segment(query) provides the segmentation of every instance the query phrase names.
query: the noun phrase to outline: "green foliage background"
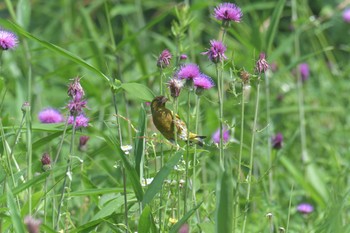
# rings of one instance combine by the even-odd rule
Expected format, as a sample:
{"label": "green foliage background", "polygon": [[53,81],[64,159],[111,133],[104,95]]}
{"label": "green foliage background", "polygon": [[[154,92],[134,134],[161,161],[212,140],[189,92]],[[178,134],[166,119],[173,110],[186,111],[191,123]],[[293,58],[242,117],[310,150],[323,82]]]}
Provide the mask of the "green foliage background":
{"label": "green foliage background", "polygon": [[[90,126],[77,132],[77,136],[89,135],[88,152],[76,152],[72,179],[66,213],[70,223],[61,223],[73,232],[124,232],[123,167],[127,168],[128,218],[130,232],[154,231],[159,221],[158,207],[164,208],[162,231],[176,231],[181,225],[168,222],[174,213],[190,224],[191,232],[215,232],[216,189],[219,170],[218,149],[209,139],[219,126],[217,88],[209,89],[201,98],[199,130],[201,135],[208,135],[207,146],[199,150],[197,174],[189,174],[197,184],[196,196],[199,206],[190,202],[188,216],[177,203],[183,200],[182,196],[174,196],[177,188],[165,185],[162,181],[183,177],[184,173],[173,171],[173,164],[181,163],[179,154],[171,152],[169,144],[165,143],[165,162],[170,163],[160,172],[155,168],[163,138],[153,134],[159,134],[151,122],[150,109],[145,103],[160,93],[160,72],[156,65],[158,54],[167,47],[174,55],[179,47],[170,29],[177,20],[176,9],[182,14],[186,1],[124,1],[108,0],[48,1],[6,0],[0,4],[0,26],[17,34],[20,41],[17,49],[2,52],[0,81],[1,97],[1,141],[0,150],[2,166],[0,170],[1,206],[1,232],[21,231],[24,216],[30,213],[37,218],[43,218],[43,196],[50,202],[57,201],[65,174],[66,159],[69,152],[70,136],[66,135],[58,163],[47,174],[41,171],[40,157],[45,152],[56,155],[64,125],[41,125],[36,117],[39,111],[48,106],[67,112],[64,106],[68,103],[67,87],[72,77],[81,76],[89,107],[85,114],[90,118]],[[266,79],[262,79],[260,103],[250,204],[246,210],[244,197],[239,204],[241,215],[237,217],[239,230],[247,210],[247,232],[271,232],[267,213],[273,213],[272,224],[276,233],[279,226],[287,228],[288,232],[348,232],[349,212],[349,140],[350,120],[348,112],[349,100],[349,42],[350,25],[344,22],[341,15],[347,1],[305,1],[301,0],[259,1],[241,1],[234,2],[242,8],[244,15],[241,23],[232,24],[226,36],[227,54],[228,59],[225,68],[225,82],[224,123],[231,133],[231,140],[226,146],[226,152],[231,158],[236,183],[240,132],[245,129],[242,174],[247,179],[257,80],[252,78],[250,95],[246,103],[244,128],[240,129],[241,113],[241,89],[239,71],[244,70],[252,73],[260,52],[266,52],[268,62],[277,66],[276,70],[268,71],[269,95],[265,94]],[[181,41],[180,52],[188,55],[187,63],[197,63],[203,72],[216,79],[215,68],[201,53],[209,47],[209,41],[219,37],[220,25],[211,14],[220,1],[190,1],[188,26]],[[26,176],[27,128],[21,130],[19,143],[13,147],[22,117],[21,105],[30,100],[32,121],[33,179],[22,182],[21,177]],[[152,188],[141,187],[133,155],[138,156],[145,153],[145,178],[159,176]],[[302,92],[305,114],[306,146],[310,161],[302,161],[302,148],[300,136],[300,98]],[[279,131],[284,135],[283,149],[273,152],[272,168],[267,158],[270,137],[268,127],[274,135]],[[121,151],[113,100],[114,94],[119,108],[119,118],[124,145],[129,144],[134,147],[129,157]],[[298,63],[309,63],[310,76],[298,92],[296,75]],[[179,115],[186,119],[189,113],[191,122],[195,121],[195,110],[187,112],[186,95],[184,91],[179,100]],[[10,179],[6,159],[12,149],[19,166]],[[315,211],[307,216],[296,212],[296,205],[306,201],[314,206]],[[48,232],[54,232],[55,207],[48,212],[48,219],[41,227]],[[30,186],[32,190],[32,210],[28,206],[26,195]],[[269,194],[268,175],[273,172],[273,193]],[[247,182],[242,182],[239,192],[242,197],[246,194]],[[145,131],[146,144],[143,148],[138,133]],[[175,67],[164,70],[167,79],[172,77]],[[270,105],[271,123],[266,118],[266,102]],[[293,3],[296,7],[297,20],[292,21]],[[197,207],[202,221],[198,222],[194,218]],[[227,216],[221,216],[220,222],[232,222]],[[300,55],[296,50],[295,40],[300,42]],[[49,190],[45,195],[43,186],[47,181]],[[159,203],[159,196],[168,202]],[[191,104],[196,105],[193,96]]]}

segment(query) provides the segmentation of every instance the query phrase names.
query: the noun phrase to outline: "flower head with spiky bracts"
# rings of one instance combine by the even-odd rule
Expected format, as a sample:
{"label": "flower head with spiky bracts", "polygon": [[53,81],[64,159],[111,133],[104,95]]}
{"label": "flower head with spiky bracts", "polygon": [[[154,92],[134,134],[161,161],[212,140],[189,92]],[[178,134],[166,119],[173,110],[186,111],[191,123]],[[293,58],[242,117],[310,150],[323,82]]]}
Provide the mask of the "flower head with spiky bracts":
{"label": "flower head with spiky bracts", "polygon": [[[230,137],[230,131],[226,129],[223,129],[222,132],[223,142],[225,142],[225,143],[229,141]],[[212,138],[213,142],[219,144],[220,142],[220,129],[217,129],[215,133],[212,136]]]}
{"label": "flower head with spiky bracts", "polygon": [[183,65],[177,73],[177,77],[181,79],[193,79],[201,75],[198,65],[191,63],[189,64]]}
{"label": "flower head with spiky bracts", "polygon": [[269,64],[267,62],[265,57],[266,57],[265,53],[260,53],[258,61],[256,62],[255,71],[259,73],[259,74],[264,73],[266,72],[269,67]]}
{"label": "flower head with spiky bracts", "polygon": [[227,58],[224,53],[225,53],[226,49],[225,45],[220,41],[215,40],[211,40],[210,43],[211,47],[205,52],[201,53],[204,55],[207,55],[210,61],[214,62],[212,63],[217,63],[227,59]]}
{"label": "flower head with spiky bracts", "polygon": [[13,49],[18,43],[18,39],[16,35],[12,32],[1,29],[0,30],[0,49],[4,50]]}
{"label": "flower head with spiky bracts", "polygon": [[243,14],[240,8],[236,5],[232,3],[222,3],[214,9],[214,17],[219,20],[229,22],[229,21],[240,22],[243,15]]}
{"label": "flower head with spiky bracts", "polygon": [[170,91],[170,94],[173,98],[177,98],[179,96],[182,89],[184,85],[184,81],[181,79],[175,77],[171,79],[170,79],[168,83],[167,84]]}
{"label": "flower head with spiky bracts", "polygon": [[[75,123],[75,128],[87,127],[89,122],[89,118],[87,118],[84,114],[80,114],[76,116]],[[74,116],[70,115],[72,116],[69,116],[68,120],[68,124],[72,124],[73,126],[74,120]]]}
{"label": "flower head with spiky bracts", "polygon": [[215,86],[214,81],[208,76],[204,74],[201,74],[201,75],[193,79],[193,83],[195,88],[196,88],[196,94],[198,95],[202,94],[203,90],[206,90],[211,88]]}
{"label": "flower head with spiky bracts", "polygon": [[161,68],[165,68],[169,66],[170,64],[170,60],[171,62],[172,55],[169,50],[165,49],[166,50],[163,50],[161,54],[159,56],[157,62],[157,66]]}
{"label": "flower head with spiky bracts", "polygon": [[47,108],[39,112],[38,117],[38,118],[41,123],[48,124],[55,123],[59,123],[63,121],[63,117],[59,111],[55,109],[51,108]]}

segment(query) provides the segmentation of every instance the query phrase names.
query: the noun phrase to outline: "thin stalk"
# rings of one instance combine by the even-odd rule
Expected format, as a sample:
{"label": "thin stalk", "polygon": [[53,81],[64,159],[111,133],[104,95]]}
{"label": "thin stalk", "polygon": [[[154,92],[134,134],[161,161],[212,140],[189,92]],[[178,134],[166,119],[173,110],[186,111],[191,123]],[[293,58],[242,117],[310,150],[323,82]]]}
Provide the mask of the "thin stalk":
{"label": "thin stalk", "polygon": [[236,230],[238,217],[239,215],[239,207],[240,197],[239,193],[241,178],[241,168],[242,162],[243,146],[244,134],[245,108],[245,94],[244,96],[245,91],[244,90],[245,85],[242,81],[242,88],[241,107],[241,120],[240,145],[239,152],[238,167],[238,171],[236,185],[236,191],[235,195],[236,195],[235,205],[235,209],[233,223],[233,232],[237,231]]}
{"label": "thin stalk", "polygon": [[[196,194],[196,172],[197,150],[197,146],[196,144],[194,150],[193,168],[193,172],[192,191],[194,204],[195,206],[197,205]],[[199,95],[196,95],[196,116],[195,129],[195,133],[198,133],[199,123],[199,116],[200,110],[199,112],[200,106],[200,101],[201,99]],[[200,218],[199,209],[197,209],[196,212],[197,222],[200,223]]]}
{"label": "thin stalk", "polygon": [[[13,156],[15,147],[18,143],[22,129],[26,119],[26,111],[23,111],[23,113],[20,125],[18,130],[16,133],[15,137],[15,141],[12,148],[11,149],[10,154],[8,158],[8,163],[13,184],[14,187],[18,186],[17,185],[14,178],[14,175],[11,163],[11,161],[12,159],[14,163],[18,172],[21,170],[17,162],[15,157]],[[21,177],[22,181],[24,181],[24,177],[22,175]],[[2,129],[2,122],[0,122],[0,126]],[[4,132],[2,132],[3,134],[4,136]],[[6,148],[5,146],[4,148]]]}
{"label": "thin stalk", "polygon": [[[304,101],[303,84],[301,79],[300,72],[297,72],[297,91],[298,97],[299,119],[300,136],[301,144],[301,159],[304,164],[308,162],[309,160],[307,150],[306,140],[305,117]],[[299,38],[297,33],[296,32],[294,41],[295,57],[297,60],[300,56],[300,43]],[[293,22],[297,21],[298,18],[297,13],[297,4],[296,0],[292,0],[292,20]]]}
{"label": "thin stalk", "polygon": [[252,131],[252,135],[250,151],[249,171],[248,174],[248,184],[247,191],[245,208],[245,212],[242,230],[242,233],[246,232],[245,231],[247,219],[248,212],[248,208],[250,199],[251,186],[252,176],[253,165],[254,157],[254,152],[255,138],[257,131],[257,127],[258,111],[259,107],[260,87],[260,77],[259,75],[257,82],[257,88],[256,103],[255,110],[253,127]]}
{"label": "thin stalk", "polygon": [[289,202],[288,212],[287,219],[286,229],[286,233],[288,233],[290,218],[291,209],[292,201],[294,187],[294,183],[291,188],[291,190]]}
{"label": "thin stalk", "polygon": [[[32,141],[31,143],[32,135],[31,115],[31,110],[30,106],[28,106],[26,112],[26,138],[27,146],[26,144],[27,156],[27,181],[31,180],[32,178]],[[32,188],[33,187],[29,186],[28,191],[28,206],[29,210],[28,214],[31,215],[32,211]]]}
{"label": "thin stalk", "polygon": [[163,95],[164,90],[163,89],[163,81],[164,83],[163,79],[165,75],[162,68],[159,68],[160,72],[160,80],[159,78],[160,82],[160,95]]}
{"label": "thin stalk", "polygon": [[69,115],[68,117],[67,115],[65,125],[61,139],[59,146],[57,150],[57,152],[54,160],[54,164],[56,164],[58,160],[58,158],[60,154],[63,144],[66,133],[68,126]]}
{"label": "thin stalk", "polygon": [[[67,161],[66,174],[63,184],[58,208],[57,217],[56,223],[55,230],[58,231],[61,214],[61,208],[62,208],[65,195],[64,195],[66,190],[67,182],[69,187],[70,186],[70,182],[72,178],[71,176],[72,174],[71,170],[72,164],[72,159],[74,151],[73,152],[75,138],[76,124],[76,115],[74,115],[73,118],[73,124],[71,140],[68,157]],[[68,177],[69,179],[69,180],[67,179]]]}
{"label": "thin stalk", "polygon": [[[174,133],[174,137],[175,145],[177,148],[177,130],[175,122],[178,109],[178,98],[174,98],[173,107],[173,111]],[[178,210],[177,214],[178,214],[177,218],[180,219],[180,189],[176,189],[176,191],[178,195],[177,204]],[[177,174],[177,182],[178,186],[180,182],[180,178],[178,172]]]}
{"label": "thin stalk", "polygon": [[[126,177],[125,168],[126,167],[122,166],[123,185],[124,197],[124,212],[125,224],[126,228],[125,232],[128,232],[128,213],[126,185]],[[115,52],[116,48],[116,42],[114,39],[113,27],[112,26],[111,19],[108,8],[107,2],[106,0],[104,6],[107,19],[108,27],[109,37],[111,41],[113,52]],[[120,144],[122,147],[123,143],[122,138],[121,128],[119,120],[119,113],[115,94],[112,89],[113,103],[114,107],[116,116],[116,122],[118,126],[118,132]],[[119,74],[117,75],[122,78],[120,66],[121,62],[118,60],[120,60],[118,55],[116,58],[117,59],[118,69]],[[128,127],[130,138],[129,137],[131,143],[131,129],[129,124],[129,129]],[[128,108],[126,107],[127,117],[128,115]],[[113,83],[115,80],[115,78],[113,78]],[[124,101],[125,99],[125,94],[124,96]]]}
{"label": "thin stalk", "polygon": [[267,148],[268,160],[269,176],[268,174],[269,180],[269,200],[271,201],[273,198],[273,188],[274,190],[273,183],[273,173],[272,166],[271,139],[272,133],[271,135],[271,130],[272,124],[270,112],[270,88],[269,77],[264,73],[265,86],[266,102],[266,112],[267,126],[268,124],[267,131]]}
{"label": "thin stalk", "polygon": [[184,203],[184,213],[187,213],[187,207],[188,191],[189,183],[188,185],[189,179],[189,155],[190,157],[189,149],[189,145],[190,141],[189,141],[190,123],[190,113],[191,109],[190,98],[192,88],[191,86],[189,92],[188,90],[187,102],[188,106],[187,113],[187,143],[186,150],[185,169],[185,178]]}
{"label": "thin stalk", "polygon": [[44,192],[45,196],[44,197],[44,224],[46,224],[47,220],[47,198],[48,182],[48,177],[45,178]]}
{"label": "thin stalk", "polygon": [[[162,68],[160,68],[160,95],[163,95],[164,90],[163,89],[163,78],[165,75]],[[163,167],[164,159],[163,143],[161,143],[160,148],[160,170]],[[158,220],[159,218],[159,225],[161,230],[162,228],[162,209],[163,208],[160,208],[158,213],[159,215]],[[162,207],[163,205],[163,189],[160,190],[159,201],[159,205]],[[158,172],[157,169],[156,172]]]}
{"label": "thin stalk", "polygon": [[[30,61],[32,60],[28,44],[26,40],[24,40],[23,43],[25,51],[26,61],[28,61],[27,80],[27,98],[29,105],[28,111],[26,113],[26,128],[27,126],[26,134],[27,146],[26,144],[27,150],[27,179],[31,181],[32,175],[32,143],[31,141],[32,137],[31,132],[32,134],[31,116],[32,88],[32,67]],[[31,185],[28,189],[28,199],[29,215],[31,215],[32,211],[32,188]]]}
{"label": "thin stalk", "polygon": [[[124,216],[125,220],[126,230],[125,232],[128,232],[128,212],[127,197],[126,178],[126,173],[125,168],[126,167],[122,166],[122,175],[123,183],[124,201]],[[123,141],[122,136],[120,123],[119,118],[119,112],[116,100],[116,97],[112,90],[113,96],[113,103],[116,115],[116,121],[118,128],[118,132],[120,144],[121,146],[123,145]]]}
{"label": "thin stalk", "polygon": [[[8,153],[7,146],[5,142],[5,134],[2,122],[2,120],[0,117],[0,125],[1,137],[3,138],[2,142],[4,150],[5,157],[4,161],[6,165],[5,168],[5,174],[3,186],[4,188],[3,196],[6,192],[6,184],[8,175],[9,175],[11,176],[13,185],[15,185],[14,175],[11,163],[10,157]],[[16,198],[16,205],[17,203],[19,210],[20,208],[20,203],[17,196]],[[10,175],[9,173],[8,169],[10,170]],[[0,158],[3,159],[3,157]]]}
{"label": "thin stalk", "polygon": [[219,107],[219,127],[220,135],[219,148],[219,152],[220,166],[223,171],[224,169],[224,157],[223,138],[223,81],[222,72],[221,72],[218,64],[216,64],[216,75],[218,78],[218,89]]}

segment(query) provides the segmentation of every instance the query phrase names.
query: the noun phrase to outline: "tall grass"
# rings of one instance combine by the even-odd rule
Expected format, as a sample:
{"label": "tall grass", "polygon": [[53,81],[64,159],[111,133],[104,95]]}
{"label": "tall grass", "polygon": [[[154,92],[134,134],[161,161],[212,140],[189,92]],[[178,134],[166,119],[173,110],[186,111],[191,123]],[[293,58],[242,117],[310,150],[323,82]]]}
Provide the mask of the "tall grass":
{"label": "tall grass", "polygon": [[[221,32],[222,23],[213,17],[213,11],[221,2],[129,1],[97,0],[93,1],[39,1],[19,0],[0,3],[0,27],[18,34],[19,42],[17,48],[1,51],[0,96],[0,193],[0,232],[25,232],[31,218],[41,220],[40,232],[169,232],[274,232],[347,232],[349,219],[348,188],[349,173],[348,138],[349,125],[348,106],[349,48],[348,44],[349,26],[342,18],[342,11],[350,4],[345,1],[338,5],[324,1],[313,2],[299,1],[235,1],[243,12],[242,22],[231,24]],[[175,145],[164,138],[152,123],[149,102],[157,95],[166,95],[170,100],[166,106],[174,111],[187,124],[189,131],[207,136],[203,148],[177,139]],[[82,77],[81,82],[88,102],[85,114],[90,119],[88,127],[74,128],[66,123],[44,124],[39,121],[37,115],[43,108],[52,107],[69,116],[67,89],[70,79],[77,76]],[[216,85],[199,96],[185,88],[177,99],[172,98],[166,83],[175,76],[181,65],[196,62],[203,73],[212,77]],[[215,64],[200,53],[208,50],[208,42],[216,37],[226,45],[226,60]],[[258,53],[265,51],[270,69],[258,78],[254,71]],[[157,57],[166,48],[173,54],[170,66],[160,70],[157,66]],[[47,152],[52,158],[51,170],[42,170],[41,156]],[[78,138],[83,135],[90,136],[86,151],[78,150]],[[310,70],[308,78],[302,81],[299,69],[300,63],[307,63]],[[283,135],[282,148],[277,147],[271,139],[280,131]],[[301,202],[314,206],[310,213],[296,209]],[[218,128],[220,132],[219,143],[214,143],[211,137]],[[223,132],[228,129],[231,137],[225,142]],[[244,71],[251,79],[241,80]],[[187,54],[187,60],[179,60],[182,54]]]}

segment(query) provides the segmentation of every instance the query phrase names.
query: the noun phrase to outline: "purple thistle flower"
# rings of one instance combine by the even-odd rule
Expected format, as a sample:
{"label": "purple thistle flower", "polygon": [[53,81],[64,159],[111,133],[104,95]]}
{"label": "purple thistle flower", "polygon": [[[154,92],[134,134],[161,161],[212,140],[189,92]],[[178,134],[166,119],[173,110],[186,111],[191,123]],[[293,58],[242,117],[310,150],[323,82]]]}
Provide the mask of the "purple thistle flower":
{"label": "purple thistle flower", "polygon": [[157,66],[161,68],[165,68],[165,67],[169,66],[171,58],[172,58],[172,54],[168,51],[170,50],[164,49],[166,50],[163,50],[161,54],[159,56],[157,62]]}
{"label": "purple thistle flower", "polygon": [[344,22],[349,23],[350,23],[350,8],[346,8],[343,12],[342,15]]}
{"label": "purple thistle flower", "polygon": [[85,94],[85,93],[80,83],[80,77],[75,77],[77,78],[74,78],[72,83],[69,84],[68,91],[67,90],[68,96],[70,96],[73,100],[80,101],[82,99]]}
{"label": "purple thistle flower", "polygon": [[210,61],[214,62],[212,63],[217,63],[227,59],[227,58],[224,53],[225,53],[226,49],[225,45],[220,41],[215,40],[211,40],[210,43],[211,47],[205,52],[201,53],[204,55],[207,55]]}
{"label": "purple thistle flower", "polygon": [[[220,127],[212,136],[212,138],[213,142],[219,144],[220,142]],[[223,142],[225,142],[225,143],[229,141],[230,135],[230,134],[229,130],[225,129],[222,129],[223,138]]]}
{"label": "purple thistle flower", "polygon": [[201,94],[203,90],[213,88],[211,87],[215,86],[214,81],[208,76],[204,74],[201,74],[201,75],[193,79],[193,83],[196,88],[196,94],[199,95]]}
{"label": "purple thistle flower", "polygon": [[240,8],[234,4],[232,3],[222,3],[217,7],[215,8],[214,13],[214,17],[219,20],[224,21],[229,21],[240,22],[243,15],[243,14]]}
{"label": "purple thistle flower", "polygon": [[310,73],[309,69],[309,65],[306,63],[301,63],[299,66],[299,71],[301,75],[301,79],[302,81],[306,81],[309,77]]}
{"label": "purple thistle flower", "polygon": [[38,118],[41,123],[49,124],[54,123],[59,123],[63,121],[63,118],[61,114],[58,110],[51,108],[47,108],[38,113]]}
{"label": "purple thistle flower", "polygon": [[[86,127],[88,126],[89,118],[88,118],[83,114],[79,114],[81,115],[76,116],[76,120],[75,125],[76,128]],[[74,120],[74,116],[69,116],[68,120],[68,124],[73,124]]]}
{"label": "purple thistle flower", "polygon": [[18,43],[18,39],[16,35],[12,32],[1,29],[0,30],[0,48],[3,50],[13,49]]}
{"label": "purple thistle flower", "polygon": [[84,108],[86,108],[87,101],[85,100],[71,100],[68,104],[67,106],[70,111],[70,114],[73,115],[78,115],[82,113]]}
{"label": "purple thistle flower", "polygon": [[180,56],[180,60],[185,60],[189,57],[185,54],[181,54]]}
{"label": "purple thistle flower", "polygon": [[313,212],[314,208],[311,204],[307,203],[302,203],[297,206],[297,211],[303,214],[311,214],[309,213]]}
{"label": "purple thistle flower", "polygon": [[29,233],[39,233],[39,229],[42,222],[41,221],[41,220],[36,219],[30,216],[26,216],[24,219],[24,223],[26,226]]}
{"label": "purple thistle flower", "polygon": [[181,66],[181,67],[177,74],[177,77],[181,79],[193,79],[199,76],[200,76],[200,70],[198,66],[199,65],[194,64],[190,63],[192,64],[188,64]]}
{"label": "purple thistle flower", "polygon": [[255,69],[258,73],[262,74],[260,73],[265,73],[269,67],[269,65],[266,60],[265,57],[265,53],[260,53],[258,61],[256,63]]}
{"label": "purple thistle flower", "polygon": [[178,78],[172,78],[170,81],[169,79],[168,86],[170,90],[170,93],[173,98],[177,98],[180,94],[182,87],[183,89],[184,84],[183,80]]}
{"label": "purple thistle flower", "polygon": [[277,133],[272,139],[272,147],[275,149],[281,149],[283,141],[283,135],[281,133]]}

